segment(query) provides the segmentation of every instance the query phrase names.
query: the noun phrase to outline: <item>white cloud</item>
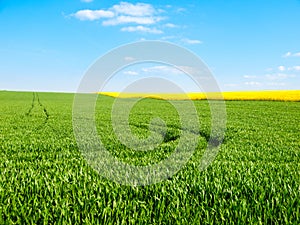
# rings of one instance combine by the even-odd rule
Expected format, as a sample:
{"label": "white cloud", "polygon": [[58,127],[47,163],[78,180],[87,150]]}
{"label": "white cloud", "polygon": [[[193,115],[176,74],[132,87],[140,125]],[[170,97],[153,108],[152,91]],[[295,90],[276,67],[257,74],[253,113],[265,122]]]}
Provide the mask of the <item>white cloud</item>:
{"label": "white cloud", "polygon": [[290,52],[288,52],[284,54],[283,57],[286,57],[284,58],[292,56],[292,53]]}
{"label": "white cloud", "polygon": [[114,13],[110,11],[100,10],[81,10],[72,15],[80,20],[97,20],[101,18],[110,18],[114,17]]}
{"label": "white cloud", "polygon": [[298,71],[300,71],[300,66],[295,66],[294,65],[293,70]]}
{"label": "white cloud", "polygon": [[[122,2],[119,4],[115,5],[110,8],[106,10],[103,9],[95,10],[86,9],[77,11],[73,16],[81,20],[97,20],[105,18],[110,18],[102,22],[102,25],[107,26],[114,26],[124,24],[128,24],[132,23],[140,25],[151,25],[159,22],[165,18],[160,17],[157,15],[161,12],[155,9],[151,4],[139,3],[134,4],[126,2]],[[92,0],[84,0],[88,2]]]}
{"label": "white cloud", "polygon": [[288,78],[292,78],[296,76],[294,74],[278,73],[274,73],[272,74],[266,74],[265,77],[269,80],[283,80]]}
{"label": "white cloud", "polygon": [[155,28],[151,28],[143,26],[128,26],[130,27],[125,27],[121,28],[121,31],[134,32],[141,32],[148,33],[157,34],[161,34],[164,32]]}
{"label": "white cloud", "polygon": [[179,8],[175,11],[178,13],[184,12],[187,11],[186,8]]}
{"label": "white cloud", "polygon": [[138,75],[138,72],[134,71],[125,71],[124,74],[127,75],[134,76]]}
{"label": "white cloud", "polygon": [[259,82],[251,81],[250,82],[246,82],[243,84],[250,86],[259,86],[263,85]]}
{"label": "white cloud", "polygon": [[124,60],[128,62],[134,61],[135,59],[135,58],[130,56],[126,56],[125,58],[124,56]]}
{"label": "white cloud", "polygon": [[[70,15],[80,20],[87,20],[91,21],[98,20],[102,20],[102,26],[116,26],[121,25],[121,31],[134,32],[139,32],[155,34],[160,34],[164,33],[163,29],[180,27],[172,23],[161,24],[160,22],[169,18],[162,16],[165,11],[155,7],[151,4],[145,3],[137,3],[121,2],[118,4],[116,4],[109,8],[96,10],[92,10],[88,9],[80,10],[75,13]],[[190,44],[199,44],[203,42],[197,40],[184,39],[183,42]],[[86,2],[90,2],[94,0],[81,0]],[[158,29],[158,24],[161,29]],[[149,26],[152,25],[152,27]]]}
{"label": "white cloud", "polygon": [[164,27],[171,28],[176,28],[179,26],[172,23],[168,23],[164,25],[166,26]]}
{"label": "white cloud", "polygon": [[186,39],[182,39],[182,43],[183,42],[186,44],[202,44],[202,41],[198,40],[194,40],[185,38]]}
{"label": "white cloud", "polygon": [[254,75],[253,75],[244,75],[243,77],[246,79],[254,79],[258,77]]}
{"label": "white cloud", "polygon": [[283,66],[279,66],[278,69],[280,71],[285,71],[287,69]]}
{"label": "white cloud", "polygon": [[160,39],[162,40],[169,40],[177,38],[176,36],[165,36]]}
{"label": "white cloud", "polygon": [[162,74],[160,73],[171,75],[176,75],[183,74],[185,73],[176,68],[170,66],[166,66],[162,65],[163,66],[160,66],[146,67],[141,70],[146,73],[158,73]]}
{"label": "white cloud", "polygon": [[103,21],[102,25],[103,24],[105,26],[113,26],[122,24],[133,23],[144,25],[151,25],[156,23],[163,19],[159,17],[143,17],[125,16],[119,16],[117,17],[109,20]]}
{"label": "white cloud", "polygon": [[282,56],[285,58],[290,57],[300,57],[300,52],[295,53],[289,52],[288,52]]}
{"label": "white cloud", "polygon": [[152,16],[155,12],[155,10],[153,6],[149,4],[141,3],[134,4],[126,2],[122,2],[118,5],[114,5],[112,8],[116,13],[121,14],[133,16],[143,17],[144,16]]}
{"label": "white cloud", "polygon": [[294,67],[290,67],[286,70],[291,71],[300,71],[300,66],[292,66]]}
{"label": "white cloud", "polygon": [[195,74],[202,75],[202,78],[206,78],[206,76],[200,73],[202,72],[193,67],[189,66],[175,66],[177,67],[171,66],[161,65],[159,66],[155,66],[142,68],[142,71],[146,73],[151,73],[163,75],[180,75]]}
{"label": "white cloud", "polygon": [[81,2],[89,3],[94,1],[92,0],[81,0]]}

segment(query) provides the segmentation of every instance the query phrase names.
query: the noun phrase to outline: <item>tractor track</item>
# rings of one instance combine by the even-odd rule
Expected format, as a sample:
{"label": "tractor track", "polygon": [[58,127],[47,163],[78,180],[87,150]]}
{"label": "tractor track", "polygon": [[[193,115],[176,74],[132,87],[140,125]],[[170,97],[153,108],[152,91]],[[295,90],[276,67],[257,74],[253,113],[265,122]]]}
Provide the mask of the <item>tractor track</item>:
{"label": "tractor track", "polygon": [[38,105],[42,110],[44,119],[43,122],[38,125],[35,129],[35,130],[30,132],[29,134],[35,131],[45,129],[46,127],[50,128],[56,133],[60,135],[61,135],[61,132],[56,129],[48,123],[51,116],[45,105],[44,105],[40,99],[39,93],[33,92],[32,100],[31,102],[31,106],[27,112],[24,114],[27,116],[31,116],[32,114],[32,110]]}
{"label": "tractor track", "polygon": [[27,112],[25,114],[26,116],[30,116],[32,111],[35,107],[36,105],[36,101],[37,103],[41,108],[42,106],[43,113],[45,117],[45,122],[47,123],[50,116],[50,115],[47,110],[45,106],[41,103],[38,93],[34,92],[33,91],[32,103],[31,101],[31,106]]}

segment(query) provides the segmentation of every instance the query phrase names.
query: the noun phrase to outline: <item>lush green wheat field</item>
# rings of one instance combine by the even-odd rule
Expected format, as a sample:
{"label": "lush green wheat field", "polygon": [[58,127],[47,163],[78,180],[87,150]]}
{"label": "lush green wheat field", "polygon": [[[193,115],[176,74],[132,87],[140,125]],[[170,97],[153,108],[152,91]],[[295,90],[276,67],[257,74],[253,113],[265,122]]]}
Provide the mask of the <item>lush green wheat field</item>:
{"label": "lush green wheat field", "polygon": [[[236,101],[227,101],[227,128],[224,142],[216,159],[206,171],[198,171],[199,162],[206,145],[210,127],[210,112],[206,101],[194,101],[199,113],[201,128],[198,147],[188,164],[174,176],[164,182],[149,186],[123,186],[103,178],[91,168],[81,156],[74,137],[72,125],[72,105],[74,96],[71,94],[2,92],[0,96],[0,224],[254,224],[300,224],[300,102]],[[110,108],[114,98],[101,96],[97,108],[97,130],[108,150],[116,157],[126,162],[143,165],[160,161],[172,153],[180,135],[178,114],[170,104],[162,100],[145,99],[134,107],[129,119],[132,132],[141,137],[148,137],[148,123],[153,116],[160,116],[169,127],[163,143],[153,151],[144,153],[132,151],[117,141],[110,123]]]}

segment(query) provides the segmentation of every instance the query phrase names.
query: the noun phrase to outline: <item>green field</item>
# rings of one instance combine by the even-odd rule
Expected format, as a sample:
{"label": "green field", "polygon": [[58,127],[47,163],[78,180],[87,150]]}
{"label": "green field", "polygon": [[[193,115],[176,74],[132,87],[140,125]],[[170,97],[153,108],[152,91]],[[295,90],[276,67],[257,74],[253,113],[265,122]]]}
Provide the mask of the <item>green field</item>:
{"label": "green field", "polygon": [[[207,101],[194,101],[198,111],[201,126],[198,146],[192,157],[185,167],[172,177],[163,182],[148,186],[124,186],[104,178],[88,165],[78,149],[73,132],[72,115],[73,94],[7,92],[2,90],[0,97],[0,224],[300,224],[300,102],[236,101],[226,101],[227,119],[227,127],[223,144],[219,153],[214,162],[204,171],[199,171],[199,163],[206,146],[210,131],[210,113]],[[168,129],[162,144],[150,152],[133,151],[117,141],[112,129],[110,113],[114,98],[100,95],[96,110],[97,130],[107,149],[120,160],[137,165],[146,165],[157,162],[169,156],[174,149],[180,136],[180,128],[178,115],[172,105],[163,100],[144,99],[133,108],[129,119],[132,132],[141,138],[149,135],[148,125],[151,118],[159,116],[167,123]]]}

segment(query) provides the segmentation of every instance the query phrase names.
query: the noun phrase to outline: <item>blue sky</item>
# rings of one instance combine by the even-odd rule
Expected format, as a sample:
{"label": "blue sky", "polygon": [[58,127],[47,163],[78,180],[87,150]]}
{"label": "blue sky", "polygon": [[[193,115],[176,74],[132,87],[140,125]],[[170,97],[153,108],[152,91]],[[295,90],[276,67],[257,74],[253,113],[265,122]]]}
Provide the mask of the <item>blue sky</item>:
{"label": "blue sky", "polygon": [[[0,42],[0,90],[57,91],[76,91],[82,77],[91,64],[98,58],[107,52],[121,45],[142,40],[159,40],[174,43],[190,50],[199,56],[208,66],[217,80],[221,89],[225,91],[238,90],[265,90],[300,89],[300,0],[226,0],[144,1],[70,0],[66,1],[56,0],[0,0],[0,25],[1,29]],[[144,65],[145,68],[137,67],[128,68],[108,86],[112,91],[116,91],[123,82],[130,82],[140,75],[139,71],[161,69],[162,76],[167,72],[172,77],[172,68],[168,70],[159,65]],[[187,88],[190,83],[186,82]],[[177,80],[176,76],[171,78]]]}

